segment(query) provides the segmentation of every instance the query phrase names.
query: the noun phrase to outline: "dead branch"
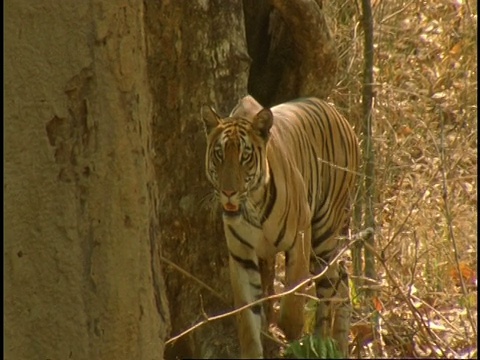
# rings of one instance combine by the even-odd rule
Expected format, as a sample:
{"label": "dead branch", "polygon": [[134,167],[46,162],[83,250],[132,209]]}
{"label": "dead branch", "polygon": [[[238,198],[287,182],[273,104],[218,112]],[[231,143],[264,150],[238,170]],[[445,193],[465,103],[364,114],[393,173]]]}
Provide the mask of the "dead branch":
{"label": "dead branch", "polygon": [[349,245],[342,248],[337,255],[330,261],[322,272],[316,275],[310,277],[306,279],[294,287],[288,290],[281,293],[265,297],[226,313],[215,316],[209,317],[203,320],[179,334],[167,340],[165,343],[166,344],[172,343],[191,332],[210,322],[216,321],[236,314],[247,309],[265,302],[268,301],[279,299],[287,295],[295,293],[304,287],[323,276],[327,272],[328,268],[340,258],[346,250],[358,240],[353,240]]}

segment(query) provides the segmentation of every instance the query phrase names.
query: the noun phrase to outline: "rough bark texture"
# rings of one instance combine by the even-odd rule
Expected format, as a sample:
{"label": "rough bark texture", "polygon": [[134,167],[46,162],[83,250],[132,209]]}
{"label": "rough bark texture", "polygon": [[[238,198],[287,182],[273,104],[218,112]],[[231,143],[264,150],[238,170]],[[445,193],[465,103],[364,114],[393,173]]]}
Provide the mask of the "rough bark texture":
{"label": "rough bark texture", "polygon": [[[364,117],[363,122],[362,133],[366,135],[363,144],[363,149],[365,168],[364,186],[365,190],[365,227],[375,229],[375,217],[373,201],[375,197],[375,158],[372,134],[372,116],[373,100],[374,96],[373,91],[373,76],[374,54],[373,16],[370,0],[362,0],[362,16],[365,40],[364,56],[365,58],[364,73],[363,75],[364,79],[362,99]],[[375,269],[375,258],[372,250],[365,248],[365,277],[376,280],[377,276]],[[374,238],[374,232],[366,240],[371,247],[371,249],[375,249]]]}
{"label": "rough bark texture", "polygon": [[321,0],[312,1],[302,0],[243,0],[245,12],[248,49],[253,62],[250,70],[248,88],[249,92],[265,106],[270,106],[303,96],[314,96],[322,98],[326,98],[335,84],[336,80],[337,62],[336,49],[325,20]]}
{"label": "rough bark texture", "polygon": [[[233,308],[228,271],[228,254],[219,213],[212,214],[209,206],[202,205],[201,198],[212,191],[207,183],[204,168],[206,141],[200,116],[201,104],[212,104],[221,113],[226,115],[247,91],[248,58],[245,41],[241,0],[145,1],[148,36],[149,77],[155,100],[154,137],[158,185],[161,197],[157,210],[161,230],[160,234],[164,257],[215,289],[225,300],[221,300],[194,281],[169,265],[165,265],[165,279],[167,284],[172,320],[172,336],[177,334],[204,318],[204,314],[217,315]],[[239,356],[234,317],[223,321],[214,322],[177,341],[166,353],[166,359],[179,357],[216,358]]]}
{"label": "rough bark texture", "polygon": [[150,159],[152,104],[146,69],[142,3],[115,0],[93,1],[15,0],[5,5],[5,190],[5,359],[163,359],[163,343],[169,318],[154,237],[156,192],[153,165]]}

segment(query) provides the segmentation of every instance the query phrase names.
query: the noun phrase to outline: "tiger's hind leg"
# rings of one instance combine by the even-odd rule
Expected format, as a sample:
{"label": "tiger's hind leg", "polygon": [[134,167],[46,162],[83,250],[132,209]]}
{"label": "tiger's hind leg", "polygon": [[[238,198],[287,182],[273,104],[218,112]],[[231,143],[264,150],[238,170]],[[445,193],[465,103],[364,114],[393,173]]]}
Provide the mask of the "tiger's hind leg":
{"label": "tiger's hind leg", "polygon": [[[286,290],[290,289],[298,284],[309,276],[309,268],[310,248],[311,232],[308,228],[305,233],[297,235],[293,246],[285,253],[285,276]],[[304,311],[305,297],[300,295],[290,294],[282,298],[280,314],[279,325],[289,340],[297,339],[301,336],[304,323]],[[306,290],[302,289],[298,292]]]}
{"label": "tiger's hind leg", "polygon": [[[335,262],[329,266],[325,274],[316,281],[316,288],[317,296],[320,300],[317,308],[316,319],[316,334],[323,338],[332,338],[337,341],[339,349],[344,357],[348,356],[348,337],[350,324],[351,308],[348,285],[348,275],[342,264]],[[312,262],[312,270],[317,274],[324,270],[329,261],[326,259],[332,259],[337,252],[333,251],[326,257],[324,252],[321,257],[316,257]]]}
{"label": "tiger's hind leg", "polygon": [[337,297],[342,300],[334,306],[333,338],[338,342],[339,349],[344,356],[348,356],[349,352],[349,339],[348,339],[350,327],[350,322],[352,309],[349,294],[348,274],[343,262],[338,262],[338,267],[339,283],[337,289]]}

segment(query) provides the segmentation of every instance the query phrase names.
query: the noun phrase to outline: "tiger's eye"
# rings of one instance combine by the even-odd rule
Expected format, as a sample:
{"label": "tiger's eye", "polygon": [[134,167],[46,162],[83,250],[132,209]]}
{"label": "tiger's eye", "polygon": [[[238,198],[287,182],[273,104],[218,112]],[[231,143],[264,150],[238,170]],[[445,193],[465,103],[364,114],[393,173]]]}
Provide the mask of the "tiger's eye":
{"label": "tiger's eye", "polygon": [[252,156],[252,152],[247,150],[246,150],[242,152],[241,159],[242,162],[246,162],[250,160]]}
{"label": "tiger's eye", "polygon": [[214,149],[214,155],[217,159],[217,160],[221,161],[223,157],[223,155],[222,148],[220,146],[216,146]]}

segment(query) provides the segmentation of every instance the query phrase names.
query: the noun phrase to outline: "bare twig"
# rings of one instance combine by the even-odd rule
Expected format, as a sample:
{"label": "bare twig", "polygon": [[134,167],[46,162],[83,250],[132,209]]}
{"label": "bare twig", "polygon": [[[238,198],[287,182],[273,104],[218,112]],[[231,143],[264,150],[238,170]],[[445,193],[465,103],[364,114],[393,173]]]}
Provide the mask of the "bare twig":
{"label": "bare twig", "polygon": [[[417,323],[420,325],[419,328],[422,334],[427,338],[431,339],[440,350],[445,357],[446,355],[443,349],[445,346],[443,342],[430,328],[425,322],[422,316],[412,303],[410,297],[406,295],[397,282],[395,278],[392,274],[385,261],[368,243],[364,243],[366,248],[367,246],[372,253],[382,265],[389,280],[392,284],[394,288],[396,288],[413,315]],[[436,350],[431,343],[427,341],[427,344],[434,353]]]}
{"label": "bare twig", "polygon": [[231,311],[226,313],[215,316],[209,317],[202,321],[187,329],[181,333],[167,340],[165,344],[171,343],[186,335],[191,332],[208,323],[228,317],[236,314],[247,309],[260,304],[267,301],[278,299],[290,294],[294,294],[303,287],[323,276],[327,271],[330,266],[337,261],[350,246],[358,240],[354,240],[351,244],[341,249],[337,255],[327,265],[322,272],[314,276],[309,277],[294,287],[284,292],[259,299],[253,302]]}
{"label": "bare twig", "polygon": [[[441,138],[440,150],[441,167],[441,171],[443,192],[442,197],[444,202],[445,218],[447,222],[448,232],[449,238],[452,243],[454,251],[453,253],[455,261],[456,269],[458,271],[460,283],[463,295],[465,298],[468,294],[462,273],[460,267],[460,263],[457,243],[454,235],[452,223],[452,215],[448,195],[448,190],[446,177],[445,162],[445,151],[444,138],[445,134],[444,129],[444,119],[443,115],[440,110]],[[467,306],[466,308],[469,321],[475,338],[477,337],[477,325],[474,320],[471,312],[470,307]]]}
{"label": "bare twig", "polygon": [[[408,213],[405,217],[399,228],[391,238],[387,244],[383,247],[383,251],[385,251],[393,242],[399,234],[401,234],[408,220],[412,214],[414,210],[418,208],[418,205],[420,201],[424,198],[425,194],[428,190],[427,186],[422,193],[418,196],[416,200],[412,205]],[[435,180],[435,178],[439,171],[439,169],[437,169],[435,173],[431,177],[428,183],[429,184]]]}
{"label": "bare twig", "polygon": [[411,1],[402,7],[402,8],[391,14],[390,14],[381,20],[380,23],[382,24],[386,22],[392,18],[398,15],[404,11],[413,3],[414,3],[414,0]]}
{"label": "bare twig", "polygon": [[194,281],[201,286],[206,289],[223,302],[223,303],[228,304],[228,301],[215,290],[211,287],[199,279],[180,267],[168,259],[161,255],[160,254],[160,259],[164,262],[173,267],[173,268]]}

